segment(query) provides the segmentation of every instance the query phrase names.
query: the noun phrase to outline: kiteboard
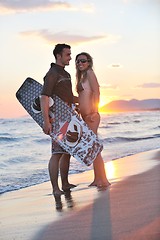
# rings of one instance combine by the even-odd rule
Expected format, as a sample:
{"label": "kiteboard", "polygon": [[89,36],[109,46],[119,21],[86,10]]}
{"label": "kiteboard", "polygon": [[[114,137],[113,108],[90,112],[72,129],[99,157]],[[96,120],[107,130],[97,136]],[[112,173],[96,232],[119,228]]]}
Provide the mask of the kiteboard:
{"label": "kiteboard", "polygon": [[[53,129],[51,135],[50,135],[62,148],[76,159],[85,165],[90,166],[93,162],[97,156],[102,150],[103,146],[100,140],[97,136],[87,125],[74,109],[74,108],[69,106],[64,102],[57,96],[53,95],[54,96],[49,98],[49,117],[50,117]],[[41,94],[42,88],[42,84],[31,78],[27,78],[20,87],[16,93],[16,97],[21,104],[29,114],[37,123],[42,129],[43,126],[43,118],[41,110],[40,101]]]}

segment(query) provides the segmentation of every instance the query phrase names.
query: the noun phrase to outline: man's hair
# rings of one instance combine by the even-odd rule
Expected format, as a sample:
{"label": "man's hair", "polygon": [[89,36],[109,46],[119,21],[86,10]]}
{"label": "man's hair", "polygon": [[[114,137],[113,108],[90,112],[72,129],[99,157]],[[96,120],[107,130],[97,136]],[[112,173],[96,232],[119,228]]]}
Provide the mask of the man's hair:
{"label": "man's hair", "polygon": [[63,51],[64,48],[66,48],[70,49],[71,48],[70,45],[68,45],[64,43],[63,44],[59,44],[55,45],[55,47],[53,51],[53,56],[54,54],[55,59],[57,59],[57,54],[60,54],[61,55]]}

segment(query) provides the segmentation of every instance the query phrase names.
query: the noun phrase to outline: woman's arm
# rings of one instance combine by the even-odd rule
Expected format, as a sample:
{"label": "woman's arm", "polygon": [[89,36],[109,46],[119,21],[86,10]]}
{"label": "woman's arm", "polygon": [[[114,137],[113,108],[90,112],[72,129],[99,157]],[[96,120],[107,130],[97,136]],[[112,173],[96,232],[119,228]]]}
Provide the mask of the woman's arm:
{"label": "woman's arm", "polygon": [[87,77],[89,81],[90,85],[94,95],[94,104],[95,102],[94,107],[95,108],[94,111],[97,112],[98,112],[98,108],[100,95],[99,86],[96,75],[95,74],[93,70],[88,70],[87,73]]}

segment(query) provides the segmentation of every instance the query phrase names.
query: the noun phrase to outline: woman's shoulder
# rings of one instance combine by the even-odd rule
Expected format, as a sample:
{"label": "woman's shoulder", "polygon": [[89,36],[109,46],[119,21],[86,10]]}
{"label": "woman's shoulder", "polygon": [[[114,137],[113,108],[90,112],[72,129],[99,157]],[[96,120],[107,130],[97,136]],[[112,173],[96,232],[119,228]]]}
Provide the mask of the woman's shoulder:
{"label": "woman's shoulder", "polygon": [[93,74],[94,72],[92,68],[88,68],[90,69],[87,69],[87,74]]}
{"label": "woman's shoulder", "polygon": [[93,70],[94,69],[88,69],[87,72],[87,77],[90,78],[96,78],[96,76]]}

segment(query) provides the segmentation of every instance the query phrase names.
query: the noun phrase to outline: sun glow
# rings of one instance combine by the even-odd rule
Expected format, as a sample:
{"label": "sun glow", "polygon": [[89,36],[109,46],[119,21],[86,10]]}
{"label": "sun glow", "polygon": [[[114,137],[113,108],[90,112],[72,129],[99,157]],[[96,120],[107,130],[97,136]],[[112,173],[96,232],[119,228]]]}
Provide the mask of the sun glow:
{"label": "sun glow", "polygon": [[110,102],[111,101],[104,96],[101,96],[100,99],[98,106],[98,107],[100,111],[100,107],[101,108],[106,105],[106,104]]}
{"label": "sun glow", "polygon": [[98,107],[99,107],[99,110],[101,108],[115,99],[115,96],[106,96],[106,95],[105,91],[104,93],[100,95],[100,99]]}
{"label": "sun glow", "polygon": [[116,178],[115,177],[115,167],[113,161],[108,161],[105,165],[105,169],[107,174],[107,178],[110,179]]}
{"label": "sun glow", "polygon": [[104,97],[103,99],[101,96],[99,104],[99,108],[100,108],[108,103],[110,101],[106,101],[108,100]]}

